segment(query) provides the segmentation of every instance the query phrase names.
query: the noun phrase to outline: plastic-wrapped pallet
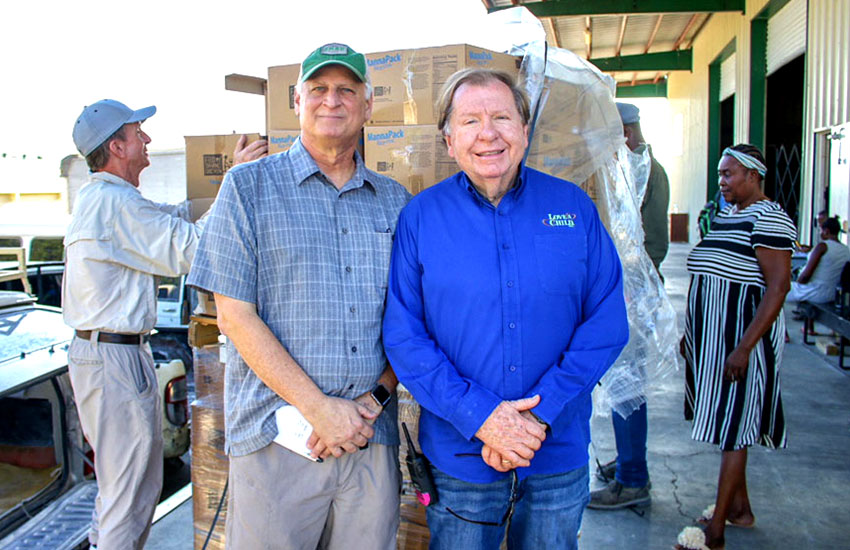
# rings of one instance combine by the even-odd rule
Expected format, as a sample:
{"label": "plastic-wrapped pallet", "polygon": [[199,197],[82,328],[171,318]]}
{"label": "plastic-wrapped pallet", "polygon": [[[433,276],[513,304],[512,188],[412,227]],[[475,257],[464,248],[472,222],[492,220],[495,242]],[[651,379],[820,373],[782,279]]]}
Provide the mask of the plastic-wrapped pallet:
{"label": "plastic-wrapped pallet", "polygon": [[425,515],[425,509],[417,500],[405,462],[405,458],[407,454],[407,443],[402,431],[402,422],[404,422],[415,444],[418,444],[419,405],[403,385],[398,385],[397,392],[399,408],[398,417],[399,432],[401,436],[401,443],[399,449],[399,459],[402,475],[402,486],[399,529],[398,533],[397,546],[399,550],[427,550],[430,538]]}
{"label": "plastic-wrapped pallet", "polygon": [[228,459],[224,449],[225,441],[223,400],[224,366],[221,355],[224,347],[221,343],[194,349],[194,367],[196,387],[196,400],[191,404],[192,464],[194,548],[199,550],[203,547],[220,505],[221,509],[206,550],[223,550],[225,546],[225,528],[227,501],[223,496],[228,474]]}

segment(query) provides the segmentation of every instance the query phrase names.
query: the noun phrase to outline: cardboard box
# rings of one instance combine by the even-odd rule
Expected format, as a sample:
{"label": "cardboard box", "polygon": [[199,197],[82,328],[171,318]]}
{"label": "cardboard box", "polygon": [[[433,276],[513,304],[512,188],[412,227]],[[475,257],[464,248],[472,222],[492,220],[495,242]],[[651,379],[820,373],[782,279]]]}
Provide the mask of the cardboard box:
{"label": "cardboard box", "polygon": [[411,193],[415,194],[456,173],[459,169],[455,161],[449,156],[441,134],[435,125],[419,125],[417,126],[368,126],[364,129],[366,166],[374,171],[392,178],[407,188]]}
{"label": "cardboard box", "polygon": [[434,124],[438,122],[434,104],[443,85],[450,76],[459,70],[471,67],[489,68],[503,70],[516,77],[519,73],[521,58],[467,45],[452,45],[439,47],[389,51],[365,55],[374,90],[374,105],[369,125],[413,125]]}
{"label": "cardboard box", "polygon": [[192,314],[203,315],[213,317],[217,317],[217,311],[214,296],[213,294],[203,290],[197,290],[198,304]]}
{"label": "cardboard box", "polygon": [[273,129],[268,131],[268,135],[269,149],[268,154],[271,155],[283,152],[289,149],[300,134],[300,130],[285,130]]}
{"label": "cardboard box", "polygon": [[[225,174],[233,166],[233,152],[241,134],[230,134],[228,135],[194,136],[185,136],[186,153],[187,199],[205,198],[215,198]],[[247,134],[248,144],[260,138],[260,135],[256,133]]]}
{"label": "cardboard box", "polygon": [[[452,45],[439,47],[397,50],[365,54],[374,93],[373,110],[369,125],[410,125],[433,124],[437,122],[434,104],[441,88],[450,75],[461,69],[471,67],[493,68],[506,71],[516,77],[519,73],[521,58],[468,45]],[[294,93],[300,69],[299,64],[272,67],[268,68],[267,93],[267,131],[300,128],[300,124],[294,110]]]}
{"label": "cardboard box", "polygon": [[267,130],[269,134],[273,130],[288,130],[300,128],[300,122],[294,111],[294,93],[300,69],[300,64],[269,67],[267,83]]}
{"label": "cardboard box", "polygon": [[193,198],[191,205],[191,219],[193,223],[197,221],[210,209],[215,199],[213,198]]}

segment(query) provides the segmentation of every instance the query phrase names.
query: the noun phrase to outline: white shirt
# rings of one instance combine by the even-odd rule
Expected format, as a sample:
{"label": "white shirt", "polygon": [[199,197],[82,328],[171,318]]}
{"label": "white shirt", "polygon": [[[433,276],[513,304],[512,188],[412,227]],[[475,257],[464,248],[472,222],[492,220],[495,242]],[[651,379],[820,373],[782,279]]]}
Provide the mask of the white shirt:
{"label": "white shirt", "polygon": [[136,187],[119,177],[107,172],[96,172],[80,190],[65,238],[66,267],[63,282],[63,313],[66,324],[78,330],[99,330],[116,333],[135,334],[150,332],[156,322],[156,276],[177,276],[188,272],[199,240],[200,228],[190,222],[189,202],[178,205],[159,204],[144,198]]}

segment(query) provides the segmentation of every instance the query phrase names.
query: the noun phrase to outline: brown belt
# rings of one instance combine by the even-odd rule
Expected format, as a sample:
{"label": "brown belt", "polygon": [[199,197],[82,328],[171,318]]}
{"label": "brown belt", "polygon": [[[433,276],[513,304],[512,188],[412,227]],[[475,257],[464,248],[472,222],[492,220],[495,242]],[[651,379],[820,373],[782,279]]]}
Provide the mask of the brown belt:
{"label": "brown belt", "polygon": [[[98,337],[98,342],[108,343],[130,345],[137,345],[148,340],[148,335],[130,334],[120,334],[105,332],[99,332]],[[91,340],[92,331],[75,330],[77,338],[78,337],[85,340]]]}

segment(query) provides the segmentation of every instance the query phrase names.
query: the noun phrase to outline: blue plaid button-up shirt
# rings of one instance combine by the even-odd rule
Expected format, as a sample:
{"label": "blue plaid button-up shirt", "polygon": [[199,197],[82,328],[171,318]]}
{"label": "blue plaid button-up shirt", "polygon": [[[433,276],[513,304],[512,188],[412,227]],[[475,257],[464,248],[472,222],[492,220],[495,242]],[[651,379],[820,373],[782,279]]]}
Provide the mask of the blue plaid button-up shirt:
{"label": "blue plaid button-up shirt", "polygon": [[[289,151],[238,166],[228,172],[206,225],[189,277],[190,285],[257,305],[258,314],[293,358],[327,395],[351,399],[373,388],[387,364],[381,339],[381,321],[387,286],[390,252],[399,212],[411,195],[396,182],[366,169],[358,154],[354,176],[339,191],[322,173],[298,139]],[[273,411],[286,403],[257,377],[229,342],[225,375],[226,450],[236,456],[248,454],[269,445],[277,433]],[[398,445],[395,399],[375,422],[374,443]]]}

